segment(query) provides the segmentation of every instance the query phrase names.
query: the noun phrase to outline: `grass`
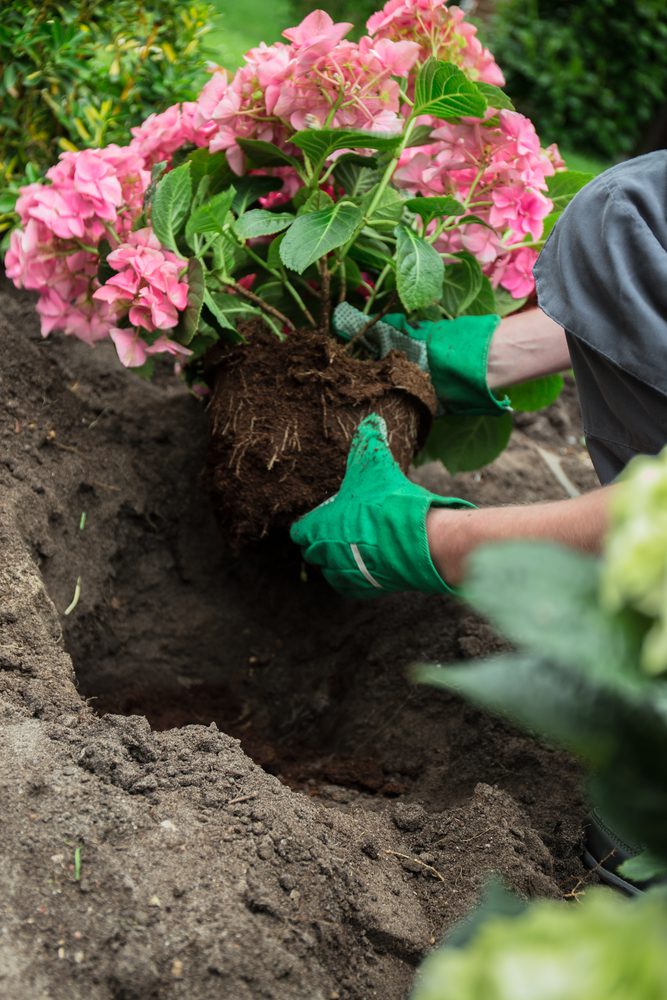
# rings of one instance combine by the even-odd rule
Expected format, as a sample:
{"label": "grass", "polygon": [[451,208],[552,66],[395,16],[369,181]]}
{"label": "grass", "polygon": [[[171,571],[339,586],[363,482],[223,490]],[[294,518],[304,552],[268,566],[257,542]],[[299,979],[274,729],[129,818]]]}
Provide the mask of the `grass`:
{"label": "grass", "polygon": [[[293,24],[299,19],[294,16],[289,0],[243,0],[240,5],[229,0],[212,0],[216,11],[211,32],[206,37],[204,47],[205,54],[211,61],[230,69],[235,69],[242,64],[242,55],[261,41],[271,44],[279,39],[283,30]],[[242,17],[238,16],[242,10]]]}
{"label": "grass", "polygon": [[576,151],[565,149],[561,145],[560,150],[569,170],[580,171],[597,175],[613,165],[615,161],[607,160]]}

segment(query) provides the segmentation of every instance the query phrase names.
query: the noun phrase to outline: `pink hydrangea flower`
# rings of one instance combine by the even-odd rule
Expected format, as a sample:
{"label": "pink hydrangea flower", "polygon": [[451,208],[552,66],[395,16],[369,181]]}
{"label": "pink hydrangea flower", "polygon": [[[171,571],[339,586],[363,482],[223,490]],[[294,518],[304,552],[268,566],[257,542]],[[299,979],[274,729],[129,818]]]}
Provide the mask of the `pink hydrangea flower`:
{"label": "pink hydrangea flower", "polygon": [[133,137],[129,147],[140,156],[148,167],[160,161],[169,161],[177,150],[188,144],[200,147],[207,146],[209,137],[216,127],[214,122],[203,121],[198,125],[198,107],[196,102],[186,102],[181,104],[176,104],[159,114],[151,114],[141,125],[131,129]]}
{"label": "pink hydrangea flower", "polygon": [[144,228],[130,234],[126,242],[109,254],[106,262],[118,273],[109,278],[93,295],[94,300],[109,304],[116,319],[126,315],[133,326],[140,327],[149,332],[174,328],[179,322],[179,313],[186,309],[188,298],[188,284],[182,279],[185,262],[170,251],[163,249],[151,229]]}
{"label": "pink hydrangea flower", "polygon": [[520,248],[509,253],[499,259],[490,276],[492,284],[496,287],[501,286],[507,290],[515,298],[522,298],[531,294],[535,284],[532,271],[538,256],[537,250],[529,248]]}
{"label": "pink hydrangea flower", "polygon": [[142,367],[150,357],[159,354],[166,354],[180,358],[188,357],[192,354],[191,350],[176,342],[165,337],[160,337],[151,344],[142,339],[138,329],[111,327],[110,336],[116,348],[119,359],[125,367]]}

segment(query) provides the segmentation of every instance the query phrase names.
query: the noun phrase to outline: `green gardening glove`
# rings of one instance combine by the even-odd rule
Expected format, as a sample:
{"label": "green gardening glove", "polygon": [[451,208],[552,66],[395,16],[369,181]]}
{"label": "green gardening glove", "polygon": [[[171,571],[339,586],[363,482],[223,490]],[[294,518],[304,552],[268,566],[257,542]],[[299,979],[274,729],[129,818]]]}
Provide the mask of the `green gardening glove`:
{"label": "green gardening glove", "polygon": [[[361,339],[363,346],[377,357],[383,357],[392,349],[399,349],[430,375],[437,396],[444,412],[471,415],[502,414],[510,408],[509,398],[498,399],[488,387],[486,376],[489,349],[492,337],[500,321],[498,315],[466,316],[451,320],[424,321],[415,326],[409,325],[404,314],[397,313],[385,316],[370,328]],[[342,339],[350,340],[367,326],[369,317],[347,303],[341,303],[334,312],[333,327]]]}
{"label": "green gardening glove", "polygon": [[361,422],[351,444],[346,473],[339,492],[293,524],[291,530],[291,539],[302,548],[305,560],[322,567],[325,578],[336,590],[348,596],[362,598],[377,596],[383,592],[414,590],[432,593],[453,592],[440,577],[431,559],[426,532],[426,516],[431,506],[469,508],[475,506],[463,500],[438,496],[409,481],[400,470],[389,449],[384,419],[372,413]]}

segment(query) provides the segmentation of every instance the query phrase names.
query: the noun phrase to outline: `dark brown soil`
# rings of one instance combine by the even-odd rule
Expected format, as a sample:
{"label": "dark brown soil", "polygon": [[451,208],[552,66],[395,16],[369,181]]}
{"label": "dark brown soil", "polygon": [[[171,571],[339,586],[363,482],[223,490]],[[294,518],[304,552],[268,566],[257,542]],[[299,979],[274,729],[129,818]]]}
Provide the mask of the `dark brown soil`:
{"label": "dark brown soil", "polygon": [[352,435],[362,418],[374,410],[386,420],[390,446],[399,465],[407,470],[418,446],[424,443],[437,404],[429,378],[397,351],[378,362],[356,359],[330,338],[308,331],[300,331],[280,343],[260,324],[243,330],[249,342],[227,350],[215,369],[210,414],[212,432],[209,459],[210,476],[224,534],[233,545],[266,536],[270,529],[285,529],[298,517],[334,494],[340,485]]}
{"label": "dark brown soil", "polygon": [[[448,926],[471,907],[483,882],[495,870],[522,895],[566,896],[584,874],[578,858],[583,809],[577,769],[567,756],[546,748],[448,695],[407,683],[405,669],[412,661],[457,660],[504,648],[494,633],[461,605],[445,598],[403,594],[373,603],[345,602],[309,571],[304,583],[297,549],[277,543],[232,557],[222,543],[200,476],[205,457],[206,417],[195,401],[166,373],[149,386],[121,368],[105,345],[92,350],[64,337],[40,340],[30,298],[0,291],[0,781],[1,794],[0,996],[20,1000],[404,1000],[416,967]],[[593,485],[570,387],[564,400],[543,415],[522,418],[510,450],[489,469],[453,479],[433,465],[419,469],[419,478],[436,489],[486,503],[563,497],[536,446],[558,456],[569,479],[581,488]],[[77,580],[81,597],[68,615]]]}

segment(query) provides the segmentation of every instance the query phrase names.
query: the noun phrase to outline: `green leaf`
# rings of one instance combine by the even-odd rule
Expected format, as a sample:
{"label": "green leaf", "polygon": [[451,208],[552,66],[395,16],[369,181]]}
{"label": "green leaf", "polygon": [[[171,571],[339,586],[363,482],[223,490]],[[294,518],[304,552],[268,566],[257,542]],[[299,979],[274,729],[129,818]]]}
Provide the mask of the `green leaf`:
{"label": "green leaf", "polygon": [[432,197],[417,197],[409,199],[405,202],[405,206],[411,211],[420,216],[426,225],[434,219],[452,216],[459,216],[464,214],[466,209],[458,200],[450,196],[436,196]]}
{"label": "green leaf", "polygon": [[503,90],[496,86],[488,83],[477,82],[476,86],[486,100],[489,107],[499,110],[515,110],[514,104],[509,97]]}
{"label": "green leaf", "polygon": [[337,182],[350,197],[354,199],[361,197],[369,192],[379,180],[379,174],[377,169],[369,164],[369,157],[360,157],[355,154],[344,155],[337,159],[333,173]]}
{"label": "green leaf", "polygon": [[249,258],[245,250],[230,239],[226,233],[220,239],[215,240],[211,248],[213,260],[211,270],[218,275],[228,279],[236,273],[248,262]]}
{"label": "green leaf", "polygon": [[242,214],[255,202],[261,197],[281,188],[283,184],[282,179],[271,177],[250,175],[235,180],[234,185],[237,193],[232,204],[233,211],[238,215]]}
{"label": "green leaf", "polygon": [[509,315],[517,311],[523,307],[528,299],[524,298],[515,298],[506,290],[499,287],[494,290],[495,305],[494,312],[501,317]]}
{"label": "green leaf", "polygon": [[[302,200],[297,197],[300,192],[298,192],[293,201],[297,210],[298,215],[311,213],[328,207],[334,204],[333,200],[327,192],[317,189]],[[300,189],[305,193],[307,188]]]}
{"label": "green leaf", "polygon": [[234,226],[236,234],[243,240],[275,234],[285,229],[294,221],[295,217],[292,213],[279,213],[261,209],[248,211],[238,219]]}
{"label": "green leaf", "polygon": [[236,140],[252,167],[268,167],[288,165],[297,168],[300,164],[295,158],[287,154],[281,147],[262,140],[240,138]]}
{"label": "green leaf", "polygon": [[512,409],[518,412],[534,412],[549,406],[558,398],[562,391],[564,383],[563,377],[558,373],[515,385],[504,390],[510,399]]}
{"label": "green leaf", "polygon": [[433,125],[421,124],[415,127],[412,131],[408,142],[406,148],[432,144],[436,140],[432,139]]}
{"label": "green leaf", "polygon": [[620,874],[634,882],[643,882],[667,876],[667,860],[665,856],[660,857],[648,851],[642,851],[641,853],[624,861],[618,868]]}
{"label": "green leaf", "polygon": [[432,427],[424,447],[418,457],[417,464],[423,464],[428,461],[441,461],[451,474],[479,469],[493,461],[500,455],[507,445],[512,431],[512,419],[510,414],[504,413],[498,415],[480,416],[472,416],[449,414],[434,420]]}
{"label": "green leaf", "polygon": [[397,288],[400,299],[405,308],[409,312],[428,306],[441,297],[444,269],[443,260],[435,249],[411,229],[404,225],[399,225],[395,230],[397,241],[395,260],[396,260]]}
{"label": "green leaf", "polygon": [[394,266],[394,261],[390,254],[390,251],[387,245],[379,240],[374,240],[370,238],[357,238],[350,249],[349,255],[366,269],[380,273],[386,265]]}
{"label": "green leaf", "polygon": [[206,149],[201,148],[189,153],[185,161],[190,163],[192,186],[193,191],[197,191],[203,179],[208,178],[208,185],[207,190],[208,194],[213,195],[228,187],[237,179],[228,164],[226,154],[222,152],[212,154]]}
{"label": "green leaf", "polygon": [[223,233],[236,192],[234,188],[230,188],[215,195],[208,201],[194,210],[187,221],[185,235],[188,244],[194,249],[196,235],[204,234]]}
{"label": "green leaf", "polygon": [[479,550],[471,557],[466,582],[466,599],[513,642],[542,657],[561,663],[593,680],[624,689],[636,689],[649,683],[639,667],[639,655],[645,631],[643,623],[631,614],[612,614],[599,606],[599,562],[593,557],[552,543],[531,541],[502,542]]}
{"label": "green leaf", "polygon": [[493,877],[485,886],[482,897],[477,905],[461,920],[454,925],[447,933],[442,944],[443,948],[466,948],[486,923],[499,917],[511,919],[525,913],[529,904],[524,900],[508,891],[497,878]]}
{"label": "green leaf", "polygon": [[340,201],[333,205],[314,213],[299,216],[288,230],[280,246],[280,256],[285,266],[299,273],[328,253],[346,243],[354,234],[362,220],[361,210],[350,202]]}
{"label": "green leaf", "polygon": [[543,219],[543,229],[541,239],[546,240],[552,231],[561,214],[561,211],[553,211]]}
{"label": "green leaf", "polygon": [[[372,216],[368,218],[368,225],[379,232],[386,230],[392,232],[401,220],[405,204],[404,200],[396,189],[389,187],[382,193],[379,203],[375,208]],[[372,189],[362,201],[362,211],[366,212],[374,196],[374,192]]]}
{"label": "green leaf", "polygon": [[206,307],[220,326],[224,329],[236,331],[236,323],[240,320],[246,319],[252,316],[262,316],[261,311],[236,295],[225,293],[213,293],[207,290],[204,294],[203,302]]}
{"label": "green leaf", "polygon": [[562,211],[582,188],[594,178],[593,174],[576,171],[561,171],[548,178],[547,185],[547,195],[553,202],[553,211]]}
{"label": "green leaf", "polygon": [[444,271],[441,301],[445,313],[451,318],[455,318],[465,313],[466,309],[474,302],[481,290],[484,276],[478,261],[470,254],[463,252],[456,255],[459,259],[457,263],[447,264]]}
{"label": "green leaf", "polygon": [[357,130],[325,129],[307,129],[299,132],[292,136],[290,141],[299,147],[309,158],[313,166],[315,173],[319,172],[323,163],[333,152],[343,149],[369,149],[393,152],[400,144],[402,136],[399,134],[368,132]]}
{"label": "green leaf", "polygon": [[427,114],[448,121],[456,121],[463,117],[481,117],[486,110],[487,102],[479,87],[474,83],[455,65],[430,58],[422,67],[417,78],[415,88],[415,100],[413,113],[418,115]]}
{"label": "green leaf", "polygon": [[497,313],[494,290],[489,279],[483,274],[481,284],[478,292],[475,298],[468,305],[463,312],[463,315],[489,315]]}
{"label": "green leaf", "polygon": [[157,185],[151,206],[151,221],[152,227],[161,245],[178,254],[177,237],[187,217],[192,197],[192,186],[190,174],[190,163],[185,163],[164,175]]}
{"label": "green leaf", "polygon": [[186,346],[190,343],[197,332],[206,288],[204,269],[200,260],[196,258],[189,258],[186,278],[188,285],[188,299],[187,306],[180,319],[175,335],[177,341]]}

